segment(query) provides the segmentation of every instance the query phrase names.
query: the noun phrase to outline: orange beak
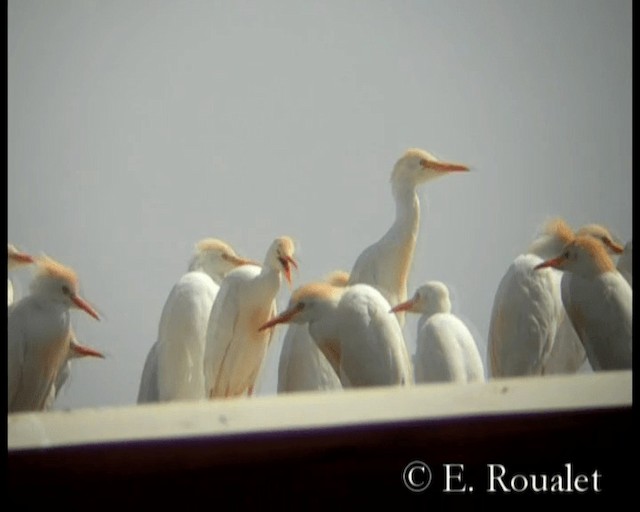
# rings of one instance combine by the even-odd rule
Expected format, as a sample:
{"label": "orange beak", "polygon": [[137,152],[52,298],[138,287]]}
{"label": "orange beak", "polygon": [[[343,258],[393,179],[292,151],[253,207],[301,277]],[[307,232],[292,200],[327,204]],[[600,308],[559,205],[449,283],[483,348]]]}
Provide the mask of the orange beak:
{"label": "orange beak", "polygon": [[444,172],[469,171],[468,166],[461,164],[447,162],[443,162],[430,160],[424,160],[420,163],[424,168]]}
{"label": "orange beak", "polygon": [[278,324],[283,323],[287,323],[291,321],[304,307],[302,303],[298,303],[283,312],[279,315],[274,317],[261,326],[258,330],[261,331],[271,328]]}
{"label": "orange beak", "polygon": [[534,270],[536,270],[549,267],[557,268],[561,268],[565,260],[566,259],[561,256],[554,258],[543,262],[534,267]]}
{"label": "orange beak", "polygon": [[279,258],[280,262],[283,266],[285,277],[290,287],[292,284],[291,269],[290,265],[293,265],[298,270],[298,265],[292,257],[287,255],[283,257]]}
{"label": "orange beak", "polygon": [[97,320],[101,320],[97,312],[83,299],[79,296],[74,294],[70,297],[76,307],[85,311],[91,316]]}
{"label": "orange beak", "polygon": [[81,357],[92,357],[105,358],[105,356],[100,352],[96,350],[86,346],[80,344],[76,342],[72,342],[70,348],[74,358]]}
{"label": "orange beak", "polygon": [[14,253],[9,257],[13,260],[19,263],[26,264],[34,263],[34,258],[31,256],[25,253]]}
{"label": "orange beak", "polygon": [[390,313],[394,313],[406,311],[411,311],[416,302],[415,298],[413,298],[408,300],[393,307],[390,311]]}

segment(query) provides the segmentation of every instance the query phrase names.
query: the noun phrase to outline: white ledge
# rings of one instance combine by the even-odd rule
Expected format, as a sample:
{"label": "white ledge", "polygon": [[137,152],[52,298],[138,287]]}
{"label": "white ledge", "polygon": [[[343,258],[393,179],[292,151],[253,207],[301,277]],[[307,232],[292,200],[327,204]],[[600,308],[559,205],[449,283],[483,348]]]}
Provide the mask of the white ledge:
{"label": "white ledge", "polygon": [[619,371],[572,375],[490,380],[480,384],[438,384],[418,385],[407,388],[373,388],[335,392],[300,393],[209,401],[195,401],[29,413],[8,414],[8,450],[17,450],[103,443],[157,440],[308,429],[366,425],[472,416],[586,410],[617,407],[632,407],[632,371]]}

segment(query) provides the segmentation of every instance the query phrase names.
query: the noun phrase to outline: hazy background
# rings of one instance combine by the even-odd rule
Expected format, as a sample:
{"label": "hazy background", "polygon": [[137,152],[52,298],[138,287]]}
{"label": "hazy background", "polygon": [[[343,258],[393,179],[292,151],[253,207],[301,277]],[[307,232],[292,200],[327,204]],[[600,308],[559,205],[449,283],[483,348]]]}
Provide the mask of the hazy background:
{"label": "hazy background", "polygon": [[[471,325],[484,358],[493,293],[511,260],[528,245],[537,228],[549,215],[562,215],[574,228],[589,222],[603,222],[623,243],[632,237],[632,1],[551,0],[335,1],[316,2],[276,1],[9,0],[8,7],[8,240],[26,251],[47,253],[78,271],[82,293],[105,317],[100,323],[81,312],[72,313],[79,339],[107,353],[107,360],[79,361],[55,408],[134,404],[145,357],[156,337],[161,310],[170,289],[186,268],[195,243],[204,236],[224,239],[243,255],[261,260],[274,237],[286,234],[297,239],[299,267],[295,287],[337,269],[349,270],[360,252],[389,228],[395,212],[388,179],[395,162],[407,147],[422,147],[439,157],[469,164],[474,172],[442,178],[420,188],[422,215],[416,255],[409,282],[410,293],[426,280],[441,279],[453,290],[455,311]],[[267,363],[261,393],[273,393],[283,329],[279,329]],[[22,295],[27,291],[31,273],[23,269],[13,276]],[[414,351],[415,318],[404,326],[410,350]],[[282,309],[290,293],[284,286],[278,300]]]}

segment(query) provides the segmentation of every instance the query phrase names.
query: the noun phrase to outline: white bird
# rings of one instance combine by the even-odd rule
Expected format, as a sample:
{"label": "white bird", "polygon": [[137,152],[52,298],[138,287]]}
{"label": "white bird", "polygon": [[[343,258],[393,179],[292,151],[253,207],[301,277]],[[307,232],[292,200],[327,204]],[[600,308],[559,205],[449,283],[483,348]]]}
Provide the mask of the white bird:
{"label": "white bird", "polygon": [[42,410],[45,406],[46,400],[69,351],[71,330],[69,308],[80,308],[99,321],[98,313],[78,294],[79,285],[76,273],[71,269],[47,257],[37,259],[38,273],[31,282],[30,294],[12,305],[8,312],[8,412]]}
{"label": "white bird", "polygon": [[556,268],[564,271],[562,278],[562,301],[575,330],[583,343],[589,361],[594,371],[607,370],[632,369],[632,290],[629,284],[616,269],[604,246],[600,242],[589,236],[578,236],[563,248],[559,256],[547,260],[537,265],[536,269]]}
{"label": "white bird", "polygon": [[241,257],[226,243],[217,239],[207,238],[198,242],[187,273],[183,275],[173,287],[165,303],[159,324],[157,341],[152,347],[145,362],[138,394],[138,403],[154,401],[167,401],[205,398],[203,365],[206,334],[212,305],[219,290],[219,284],[227,273],[241,265],[256,264],[252,261]]}
{"label": "white bird", "polygon": [[626,279],[630,286],[632,286],[632,240],[630,240],[625,244],[623,252],[618,260],[617,269],[623,276]]}
{"label": "white bird", "polygon": [[[310,334],[306,324],[299,324],[291,323],[288,327],[284,338],[279,360],[277,393],[320,390],[325,391],[343,389],[340,380],[333,368],[316,344]],[[335,271],[324,280],[335,286],[346,286],[350,274],[340,271]]]}
{"label": "white bird", "polygon": [[[22,266],[30,264],[34,262],[33,256],[20,251],[12,244],[8,244],[8,271],[16,269]],[[8,278],[8,305],[11,305],[15,300],[14,293],[15,295],[13,284],[10,278]]]}
{"label": "white bird", "polygon": [[[582,343],[565,311],[563,318],[559,326],[550,352],[546,358],[543,369],[543,375],[576,373],[585,363],[587,356]],[[599,224],[594,223],[583,226],[576,231],[575,236],[590,236],[601,242],[609,254],[616,255],[623,252],[623,247],[615,241],[607,228]],[[559,279],[553,281],[560,288],[561,275]],[[558,253],[560,249],[544,257],[550,257]]]}
{"label": "white bird", "polygon": [[418,288],[412,298],[393,307],[392,312],[404,311],[422,314],[418,324],[414,365],[415,379],[416,383],[437,382],[481,382],[485,380],[483,363],[473,336],[463,321],[451,312],[451,304],[448,287],[440,281],[430,281]]}
{"label": "white bird", "polygon": [[105,356],[100,352],[88,346],[79,343],[72,329],[70,336],[70,342],[69,349],[65,362],[59,371],[54,385],[51,389],[45,405],[45,409],[50,409],[53,405],[61,390],[64,387],[71,375],[71,364],[74,359],[89,357],[104,358]]}
{"label": "white bird", "polygon": [[333,286],[325,282],[306,284],[293,292],[286,310],[262,326],[261,330],[269,329],[280,323],[309,324],[309,332],[340,378],[343,387],[410,385],[414,382],[412,365],[397,317],[389,314],[390,304],[376,288],[365,284],[359,284],[346,287]]}
{"label": "white bird", "polygon": [[[356,260],[350,274],[349,284],[364,283],[376,287],[391,305],[406,301],[407,296],[407,282],[413,259],[419,229],[420,209],[417,187],[427,181],[455,171],[469,171],[468,167],[464,165],[439,161],[436,157],[421,149],[408,149],[395,165],[391,177],[391,184],[396,206],[395,221],[382,238],[365,249]],[[404,314],[399,312],[398,317],[401,327],[404,322]]]}
{"label": "white bird", "polygon": [[259,332],[259,327],[276,313],[276,296],[280,288],[281,274],[291,285],[291,266],[298,267],[294,259],[294,243],[290,237],[284,236],[274,240],[268,250],[262,267],[255,265],[245,265],[229,272],[223,281],[210,313],[204,357],[204,371],[206,396],[210,398],[238,396],[246,392],[251,397],[272,337],[270,332]]}
{"label": "white bird", "polygon": [[550,354],[559,328],[565,316],[560,293],[561,273],[551,269],[534,273],[534,268],[546,258],[558,253],[574,236],[573,231],[562,219],[554,218],[545,224],[541,233],[529,248],[527,252],[516,257],[502,278],[495,293],[490,322],[487,351],[489,377],[506,377],[544,374],[545,363]]}

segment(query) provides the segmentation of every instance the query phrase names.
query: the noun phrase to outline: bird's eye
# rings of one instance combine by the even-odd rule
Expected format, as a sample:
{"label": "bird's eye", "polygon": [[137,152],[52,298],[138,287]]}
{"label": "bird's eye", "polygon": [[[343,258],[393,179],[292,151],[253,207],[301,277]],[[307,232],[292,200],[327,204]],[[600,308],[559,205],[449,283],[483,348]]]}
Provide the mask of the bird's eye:
{"label": "bird's eye", "polygon": [[62,290],[65,295],[69,295],[71,294],[71,290],[70,289],[67,285],[63,285],[62,288]]}
{"label": "bird's eye", "polygon": [[567,251],[564,253],[564,257],[567,259],[571,258],[570,257],[570,253],[571,252]]}

